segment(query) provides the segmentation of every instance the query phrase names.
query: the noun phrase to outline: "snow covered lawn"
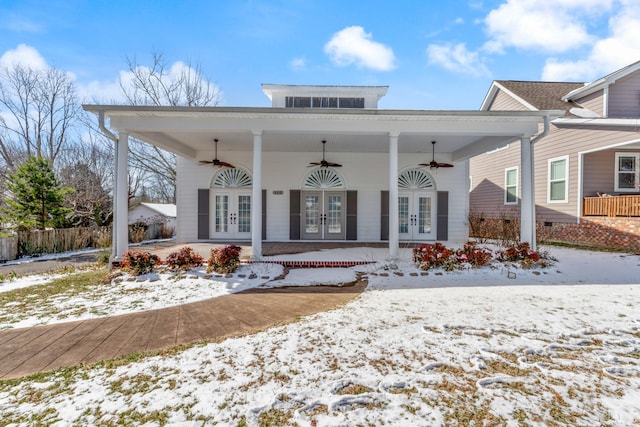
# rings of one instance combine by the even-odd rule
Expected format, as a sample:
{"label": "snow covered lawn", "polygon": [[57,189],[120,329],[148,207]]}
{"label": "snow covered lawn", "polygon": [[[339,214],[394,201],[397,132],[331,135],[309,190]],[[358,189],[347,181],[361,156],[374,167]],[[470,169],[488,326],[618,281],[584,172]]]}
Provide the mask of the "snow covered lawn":
{"label": "snow covered lawn", "polygon": [[[312,426],[343,425],[602,425],[623,426],[640,424],[640,257],[554,248],[551,253],[559,260],[553,268],[536,271],[499,268],[421,276],[405,259],[394,271],[385,263],[351,269],[297,271],[282,281],[287,284],[304,284],[325,274],[328,280],[346,279],[359,269],[369,275],[369,288],[358,298],[340,309],[303,318],[298,322],[253,335],[166,353],[70,369],[21,380],[0,382],[0,419],[8,424],[109,425],[115,424],[152,425],[289,425]],[[363,254],[343,251],[337,255],[357,257]],[[515,273],[516,279],[508,279],[508,272]]]}

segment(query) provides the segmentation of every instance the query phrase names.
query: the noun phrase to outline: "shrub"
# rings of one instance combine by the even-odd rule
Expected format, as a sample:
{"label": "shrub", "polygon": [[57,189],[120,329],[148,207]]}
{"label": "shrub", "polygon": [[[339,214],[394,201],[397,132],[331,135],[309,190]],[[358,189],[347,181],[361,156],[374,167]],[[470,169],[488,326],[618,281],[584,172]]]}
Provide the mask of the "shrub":
{"label": "shrub", "polygon": [[122,269],[132,273],[137,276],[150,273],[154,270],[155,265],[160,264],[160,260],[157,255],[151,254],[147,252],[137,251],[129,251],[124,254],[123,259],[120,264]]}
{"label": "shrub", "polygon": [[413,261],[418,264],[419,268],[423,270],[427,270],[431,268],[443,268],[448,271],[455,269],[456,265],[456,260],[454,256],[454,252],[441,243],[437,242],[434,244],[424,244],[417,248],[413,248]]}
{"label": "shrub", "polygon": [[223,247],[211,249],[211,255],[208,261],[207,272],[214,271],[218,273],[232,273],[237,269],[240,263],[240,257],[239,257],[241,249],[239,246],[232,245]]}
{"label": "shrub", "polygon": [[172,271],[183,270],[187,271],[194,267],[201,266],[203,263],[203,257],[194,252],[191,247],[182,247],[179,251],[170,253],[166,258],[164,262]]}
{"label": "shrub", "polygon": [[144,240],[145,233],[149,226],[143,221],[137,221],[129,225],[129,238],[130,242],[134,243],[138,243]]}
{"label": "shrub", "polygon": [[528,242],[522,242],[510,246],[502,251],[498,252],[498,258],[500,261],[519,262],[523,268],[529,268],[543,260],[543,256],[538,252],[532,250]]}
{"label": "shrub", "polygon": [[477,247],[476,242],[468,242],[464,244],[463,248],[457,250],[455,253],[457,260],[461,263],[467,263],[475,268],[487,265],[490,263],[493,257],[493,253],[490,249],[482,247]]}

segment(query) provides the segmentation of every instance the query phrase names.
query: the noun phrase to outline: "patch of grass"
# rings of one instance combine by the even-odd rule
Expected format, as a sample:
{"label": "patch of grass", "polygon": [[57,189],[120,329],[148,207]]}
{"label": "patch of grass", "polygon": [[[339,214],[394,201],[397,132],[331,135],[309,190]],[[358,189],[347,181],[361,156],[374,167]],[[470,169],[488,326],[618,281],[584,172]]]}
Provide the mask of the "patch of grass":
{"label": "patch of grass", "polygon": [[284,411],[276,409],[270,409],[269,411],[265,411],[260,414],[258,418],[258,425],[261,427],[274,427],[279,426],[288,425],[289,421],[292,417],[292,411]]}
{"label": "patch of grass", "polygon": [[337,392],[337,394],[342,395],[357,395],[371,392],[374,391],[370,388],[360,384],[354,383],[356,384],[351,384],[341,389]]}
{"label": "patch of grass", "polygon": [[19,313],[32,306],[46,304],[49,299],[53,296],[64,294],[69,297],[88,291],[91,287],[100,286],[103,278],[109,272],[104,268],[100,268],[67,275],[54,279],[42,285],[27,287],[6,292],[0,293],[0,307],[11,303],[10,307],[7,311]]}

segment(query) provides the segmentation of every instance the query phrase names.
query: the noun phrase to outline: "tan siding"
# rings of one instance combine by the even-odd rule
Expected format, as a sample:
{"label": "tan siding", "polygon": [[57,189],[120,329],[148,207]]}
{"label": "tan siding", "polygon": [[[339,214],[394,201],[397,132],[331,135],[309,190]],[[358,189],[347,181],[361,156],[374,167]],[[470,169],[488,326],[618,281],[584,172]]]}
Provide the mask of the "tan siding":
{"label": "tan siding", "polygon": [[[535,172],[536,176],[536,199],[538,219],[545,221],[560,222],[575,222],[578,204],[582,202],[578,198],[578,178],[579,152],[587,151],[627,142],[638,141],[640,135],[634,132],[628,132],[595,127],[563,127],[561,130],[552,125],[552,130],[548,136],[536,144],[534,151],[536,162]],[[547,197],[548,159],[564,156],[569,153],[569,203],[559,203],[547,204]],[[611,177],[606,178],[606,171],[600,171],[603,186],[611,185],[613,161],[609,165]],[[588,191],[594,191],[594,188],[600,185],[597,181],[590,181]],[[584,163],[584,176],[591,172]],[[595,164],[599,168],[604,166]]]}
{"label": "tan siding", "polygon": [[604,93],[603,89],[582,98],[576,99],[576,102],[583,107],[592,111],[601,116],[604,116]]}
{"label": "tan siding", "polygon": [[[472,179],[472,190],[470,194],[470,206],[472,210],[487,217],[497,217],[501,214],[519,215],[520,202],[516,205],[504,205],[505,179],[505,168],[518,167],[518,177],[520,181],[520,142],[518,141],[510,144],[508,148],[491,153],[486,153],[470,159],[470,175]],[[520,186],[518,182],[518,195],[520,196]]]}
{"label": "tan siding", "polygon": [[[568,126],[564,125],[561,129],[552,124],[549,135],[536,143],[534,147],[535,166],[534,168],[537,217],[539,221],[562,222],[577,222],[578,194],[579,153],[624,143],[640,141],[640,134],[632,130],[624,131],[614,128],[587,126]],[[470,208],[477,212],[493,212],[496,217],[503,211],[513,210],[513,206],[504,206],[504,168],[518,166],[521,175],[519,142],[510,145],[509,149],[477,156],[470,160],[470,171],[473,187],[470,197]],[[616,151],[625,151],[625,148],[611,148],[597,155],[591,153],[585,154],[584,168],[585,172],[584,195],[589,195],[599,191],[613,193],[613,171],[614,163],[613,156]],[[569,155],[568,203],[547,203],[548,182],[548,159]]]}
{"label": "tan siding", "polygon": [[598,192],[613,194],[614,190],[614,178],[615,156],[615,150],[608,150],[584,154],[584,170],[589,172],[584,172],[583,183],[583,196],[587,197],[592,196],[596,196]]}
{"label": "tan siding", "polygon": [[489,110],[499,110],[503,111],[508,110],[528,110],[525,106],[508,94],[499,89],[496,95],[489,108]]}
{"label": "tan siding", "polygon": [[609,88],[609,117],[616,118],[635,118],[640,117],[640,72],[635,72],[613,83]]}

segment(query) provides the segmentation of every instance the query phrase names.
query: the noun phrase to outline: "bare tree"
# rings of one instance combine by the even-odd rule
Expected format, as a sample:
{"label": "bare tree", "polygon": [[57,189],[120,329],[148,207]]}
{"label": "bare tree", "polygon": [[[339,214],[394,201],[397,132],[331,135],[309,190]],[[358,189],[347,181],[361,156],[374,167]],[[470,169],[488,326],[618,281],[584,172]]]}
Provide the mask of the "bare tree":
{"label": "bare tree", "polygon": [[219,87],[203,76],[201,64],[189,61],[185,63],[177,62],[170,67],[161,53],[152,52],[152,65],[148,67],[140,65],[135,57],[126,59],[130,73],[129,80],[120,79],[120,86],[125,97],[130,105],[183,106],[216,106],[220,101],[221,95]]}
{"label": "bare tree", "polygon": [[[148,67],[139,64],[136,58],[127,58],[129,72],[126,79],[121,78],[120,86],[125,97],[130,105],[181,106],[214,106],[219,104],[221,97],[221,93],[217,85],[213,83],[203,75],[200,63],[182,62],[177,62],[170,66],[161,53],[152,52],[152,65]],[[145,185],[145,192],[158,201],[175,202],[176,159],[175,155],[157,147],[132,139],[130,146],[130,163],[132,167],[146,174],[153,184],[149,187]]]}
{"label": "bare tree", "polygon": [[31,156],[47,158],[52,166],[63,147],[69,143],[70,133],[75,123],[79,108],[72,79],[62,71],[52,68],[42,70],[16,65],[0,70],[0,107],[3,111],[3,116],[0,120],[0,155],[7,169],[13,170],[20,161]]}
{"label": "bare tree", "polygon": [[111,193],[108,189],[112,186],[113,180],[113,151],[109,149],[99,142],[89,139],[87,143],[77,144],[61,153],[58,167],[59,171],[58,175],[62,184],[75,189],[74,193],[67,195],[65,199],[65,206],[72,210],[72,225],[77,226],[91,226],[96,225],[101,226],[109,224],[112,220],[113,214]]}

